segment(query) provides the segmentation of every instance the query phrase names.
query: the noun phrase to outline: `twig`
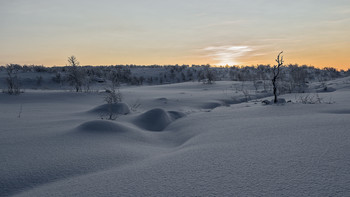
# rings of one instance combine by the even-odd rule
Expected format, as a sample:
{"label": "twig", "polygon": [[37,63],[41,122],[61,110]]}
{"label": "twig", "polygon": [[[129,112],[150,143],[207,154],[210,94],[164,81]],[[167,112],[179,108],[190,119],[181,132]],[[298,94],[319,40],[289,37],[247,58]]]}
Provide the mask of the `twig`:
{"label": "twig", "polygon": [[20,107],[18,117],[19,119],[21,117],[22,109],[22,104],[20,104]]}

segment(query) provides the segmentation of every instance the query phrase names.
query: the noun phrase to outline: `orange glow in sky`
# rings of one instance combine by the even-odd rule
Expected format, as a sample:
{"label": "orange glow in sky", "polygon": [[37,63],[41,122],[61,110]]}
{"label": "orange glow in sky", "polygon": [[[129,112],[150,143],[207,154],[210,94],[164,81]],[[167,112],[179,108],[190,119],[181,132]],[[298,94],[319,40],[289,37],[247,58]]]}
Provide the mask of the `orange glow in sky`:
{"label": "orange glow in sky", "polygon": [[50,1],[42,0],[13,0],[11,1],[0,1],[0,65],[5,65],[10,63],[43,65],[48,66],[64,66],[68,56],[75,55],[82,65],[104,65],[127,64],[148,65],[157,64],[161,65],[178,64],[246,65],[267,64],[274,64],[274,59],[279,52],[283,50],[286,63],[312,65],[318,67],[334,67],[340,69],[350,69],[350,1],[337,0],[333,1],[323,0],[296,0],[292,1],[276,0],[238,0],[234,1],[220,0],[181,0],[175,1],[153,0],[146,1],[142,0],[117,1],[109,0],[94,1],[90,0],[54,0]]}

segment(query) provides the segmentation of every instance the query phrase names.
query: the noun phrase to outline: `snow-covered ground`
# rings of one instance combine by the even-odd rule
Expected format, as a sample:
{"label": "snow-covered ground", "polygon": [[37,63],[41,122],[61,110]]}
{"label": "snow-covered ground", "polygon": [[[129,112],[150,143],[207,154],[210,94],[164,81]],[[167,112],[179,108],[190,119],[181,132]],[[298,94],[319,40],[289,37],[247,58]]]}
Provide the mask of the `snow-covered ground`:
{"label": "snow-covered ground", "polygon": [[[349,77],[328,82],[328,86],[337,91],[318,93],[324,102],[319,104],[303,104],[298,102],[303,94],[282,95],[285,99],[293,101],[282,105],[263,105],[256,99],[243,103],[246,97],[237,90],[238,82],[217,82],[212,85],[193,82],[155,86],[122,87],[123,100],[131,109],[129,114],[120,116],[114,121],[101,119],[101,111],[107,110],[103,104],[104,93],[76,93],[67,91],[39,90],[27,90],[18,97],[0,93],[0,196],[12,195],[17,196],[350,196],[350,88]],[[247,89],[251,89],[251,97],[254,97],[253,88],[247,84]]]}

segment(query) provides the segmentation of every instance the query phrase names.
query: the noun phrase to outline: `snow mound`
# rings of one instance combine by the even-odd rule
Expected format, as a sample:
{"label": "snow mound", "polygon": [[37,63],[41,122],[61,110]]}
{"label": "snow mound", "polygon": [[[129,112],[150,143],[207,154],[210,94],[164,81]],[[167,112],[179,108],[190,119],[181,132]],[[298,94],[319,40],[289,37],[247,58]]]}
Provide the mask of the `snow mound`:
{"label": "snow mound", "polygon": [[325,88],[317,89],[317,92],[321,93],[324,92],[334,92],[338,89],[331,87],[323,87]]}
{"label": "snow mound", "polygon": [[175,120],[181,118],[185,116],[185,114],[181,112],[175,111],[168,111],[169,115]]}
{"label": "snow mound", "polygon": [[206,109],[212,109],[222,106],[222,104],[218,102],[206,102],[208,103],[203,103],[205,104],[201,105],[201,108]]}
{"label": "snow mound", "polygon": [[80,125],[76,128],[77,131],[93,133],[105,133],[109,132],[118,133],[122,133],[130,131],[131,129],[127,127],[120,124],[109,121],[103,120],[92,120],[94,121],[89,121],[84,123]]}
{"label": "snow mound", "polygon": [[168,99],[166,98],[159,98],[155,99],[155,101],[162,102],[166,104],[168,101]]}
{"label": "snow mound", "polygon": [[180,112],[172,111],[167,112],[163,109],[159,108],[155,108],[155,109],[150,110],[140,115],[133,121],[135,125],[136,125],[144,129],[154,131],[160,131],[164,130],[167,126],[175,120],[184,116],[184,114]]}
{"label": "snow mound", "polygon": [[128,105],[125,103],[118,103],[114,104],[105,104],[98,106],[88,112],[92,113],[96,113],[101,114],[110,113],[110,111],[111,109],[113,113],[120,114],[124,114],[122,115],[128,114],[130,113],[130,109]]}

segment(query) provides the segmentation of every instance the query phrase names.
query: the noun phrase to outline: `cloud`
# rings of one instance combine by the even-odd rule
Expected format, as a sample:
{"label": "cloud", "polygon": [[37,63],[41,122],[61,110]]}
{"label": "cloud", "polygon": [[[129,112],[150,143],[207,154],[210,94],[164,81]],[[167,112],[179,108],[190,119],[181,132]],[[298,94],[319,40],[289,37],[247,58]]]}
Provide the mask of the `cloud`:
{"label": "cloud", "polygon": [[249,46],[211,46],[204,48],[204,49],[213,60],[218,62],[214,64],[223,65],[237,65],[240,63],[238,59],[243,56],[250,52],[254,51],[253,47]]}

